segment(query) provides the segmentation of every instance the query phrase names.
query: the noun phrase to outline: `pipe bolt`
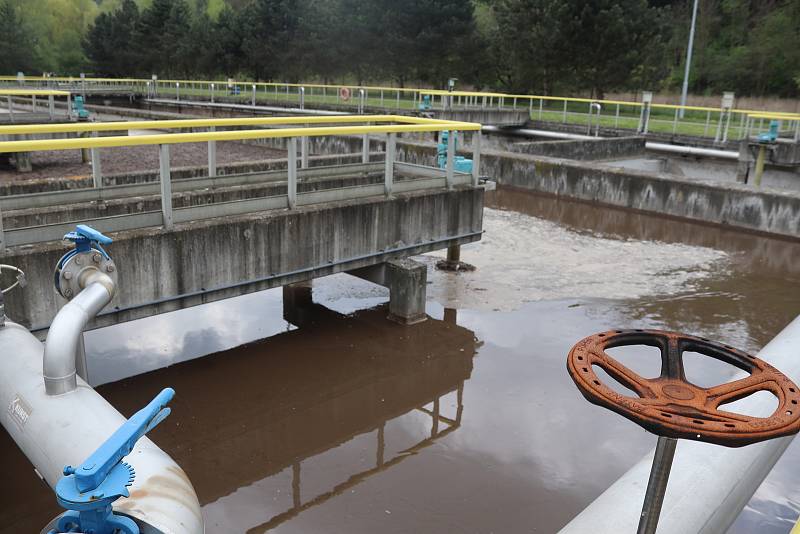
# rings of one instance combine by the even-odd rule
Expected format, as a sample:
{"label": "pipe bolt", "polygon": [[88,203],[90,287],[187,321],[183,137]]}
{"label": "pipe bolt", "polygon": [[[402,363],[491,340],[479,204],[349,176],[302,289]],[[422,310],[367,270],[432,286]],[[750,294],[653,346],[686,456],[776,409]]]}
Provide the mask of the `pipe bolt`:
{"label": "pipe bolt", "polygon": [[74,263],[79,266],[82,265],[82,260],[80,256],[76,255],[74,258]]}
{"label": "pipe bolt", "polygon": [[100,254],[99,253],[95,253],[94,255],[93,253],[92,259],[94,263],[100,263],[101,259],[102,259]]}
{"label": "pipe bolt", "polygon": [[114,265],[110,264],[105,267],[106,272],[108,272],[110,273],[114,271],[115,270]]}
{"label": "pipe bolt", "polygon": [[64,296],[67,298],[71,298],[73,296],[73,292],[71,288],[66,288],[64,292]]}
{"label": "pipe bolt", "polygon": [[63,276],[65,280],[71,280],[73,276],[73,273],[70,271],[65,271],[63,274]]}

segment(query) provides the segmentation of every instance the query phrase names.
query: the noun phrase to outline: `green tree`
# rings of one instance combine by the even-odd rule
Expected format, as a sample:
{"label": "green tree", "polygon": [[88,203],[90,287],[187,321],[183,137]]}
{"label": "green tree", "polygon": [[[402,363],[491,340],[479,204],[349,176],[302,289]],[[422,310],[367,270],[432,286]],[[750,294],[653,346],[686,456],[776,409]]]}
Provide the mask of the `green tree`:
{"label": "green tree", "polygon": [[101,13],[89,29],[83,42],[83,49],[91,64],[91,69],[94,73],[109,76],[128,76],[139,71],[137,67],[135,51],[138,45],[134,42],[134,31],[139,19],[139,10],[134,0],[124,0],[116,11],[108,13]]}
{"label": "green tree", "polygon": [[34,41],[32,33],[28,26],[19,14],[19,8],[10,0],[0,0],[0,72],[7,74],[14,74],[19,71],[26,72],[34,69],[37,63],[34,51]]}

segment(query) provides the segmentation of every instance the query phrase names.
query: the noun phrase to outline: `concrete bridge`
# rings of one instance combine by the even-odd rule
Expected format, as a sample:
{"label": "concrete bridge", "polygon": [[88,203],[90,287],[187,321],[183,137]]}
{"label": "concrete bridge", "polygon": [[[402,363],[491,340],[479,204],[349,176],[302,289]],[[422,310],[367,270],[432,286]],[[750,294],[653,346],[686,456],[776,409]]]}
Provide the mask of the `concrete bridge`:
{"label": "concrete bridge", "polygon": [[[482,228],[483,189],[478,183],[477,165],[472,175],[454,171],[454,150],[449,150],[445,169],[397,161],[395,146],[397,135],[442,131],[479,131],[479,124],[393,116],[369,117],[370,126],[363,126],[364,116],[271,119],[272,123],[309,123],[324,126],[161,134],[134,136],[121,135],[0,142],[0,152],[83,149],[99,150],[105,147],[150,145],[160,150],[159,182],[106,186],[101,178],[89,188],[9,196],[1,199],[0,255],[3,263],[13,264],[27,272],[29,284],[25,291],[7,295],[7,314],[32,330],[45,330],[63,302],[54,292],[52,268],[66,249],[59,239],[77,223],[87,223],[115,239],[109,250],[119,269],[117,296],[91,326],[103,326],[339,272],[350,272],[390,287],[390,316],[403,324],[424,320],[426,269],[407,257],[480,240]],[[274,171],[216,176],[215,143],[219,140],[285,138],[290,156]],[[386,136],[386,149],[381,161],[374,161],[367,148],[363,154],[338,158],[308,156],[308,138],[353,134]],[[205,176],[172,180],[168,148],[176,143],[208,141],[210,172]],[[74,125],[47,125],[36,130],[37,136],[69,130],[125,131],[130,123],[95,123]],[[188,121],[195,130],[232,126],[237,119]],[[173,124],[174,129],[190,130],[189,124]],[[473,157],[480,158],[479,142]]]}

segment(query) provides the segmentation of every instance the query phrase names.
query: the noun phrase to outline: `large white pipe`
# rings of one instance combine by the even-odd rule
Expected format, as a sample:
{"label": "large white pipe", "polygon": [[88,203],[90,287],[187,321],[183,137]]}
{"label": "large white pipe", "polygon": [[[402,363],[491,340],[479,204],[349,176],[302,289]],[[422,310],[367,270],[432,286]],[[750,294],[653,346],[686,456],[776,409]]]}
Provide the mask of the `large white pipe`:
{"label": "large white pipe", "polygon": [[651,142],[647,142],[644,147],[648,150],[671,153],[675,153],[683,155],[693,155],[713,157],[717,158],[738,160],[739,156],[739,152],[697,147],[692,147]]}
{"label": "large white pipe", "polygon": [[91,271],[82,285],[86,287],[63,307],[59,311],[49,328],[43,360],[43,374],[46,391],[49,395],[59,395],[73,390],[77,387],[76,376],[76,359],[85,326],[114,298],[115,286],[110,277],[96,269],[86,270]]}
{"label": "large white pipe", "polygon": [[[665,144],[667,143],[646,142],[644,147],[648,150],[686,155],[693,155],[738,160],[739,156],[739,152],[705,148]],[[601,137],[594,137],[586,135],[531,129],[514,129],[502,128],[495,126],[483,126],[482,131],[488,133],[494,133],[504,135],[515,135],[527,137],[533,137],[566,140],[586,140],[609,139]]]}
{"label": "large white pipe", "polygon": [[[734,449],[692,441],[681,440],[678,444],[658,527],[658,534],[708,534],[725,532],[734,521],[790,443],[793,437],[787,437]],[[636,532],[653,458],[654,450],[634,466],[561,530],[559,534],[615,534]],[[760,351],[759,357],[770,363],[796,382],[800,381],[800,360],[797,356],[797,348],[800,344],[800,316]],[[746,413],[761,413],[775,403],[763,397],[752,396],[738,402],[736,407]]]}
{"label": "large white pipe", "polygon": [[[80,377],[76,378],[77,388],[70,392],[55,396],[47,394],[42,377],[44,347],[38,339],[20,325],[7,321],[0,331],[0,422],[49,485],[55,488],[65,465],[79,465],[127,420]],[[142,531],[172,534],[202,534],[204,530],[200,506],[191,482],[181,468],[149,439],[143,436],[125,461],[135,469],[136,477],[130,489],[130,497],[115,501],[114,509],[131,517],[149,528]]]}

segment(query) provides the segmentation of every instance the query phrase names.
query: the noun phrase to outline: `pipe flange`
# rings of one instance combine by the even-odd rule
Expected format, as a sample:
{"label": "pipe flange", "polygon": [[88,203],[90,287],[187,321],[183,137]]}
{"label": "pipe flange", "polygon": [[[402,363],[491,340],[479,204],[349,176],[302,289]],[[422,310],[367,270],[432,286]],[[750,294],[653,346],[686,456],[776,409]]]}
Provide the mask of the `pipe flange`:
{"label": "pipe flange", "polygon": [[113,287],[108,288],[112,295],[118,281],[118,273],[113,259],[94,249],[86,252],[77,252],[67,259],[63,264],[56,268],[55,276],[57,293],[69,301],[82,290],[87,276],[98,271],[108,276],[113,281]]}

